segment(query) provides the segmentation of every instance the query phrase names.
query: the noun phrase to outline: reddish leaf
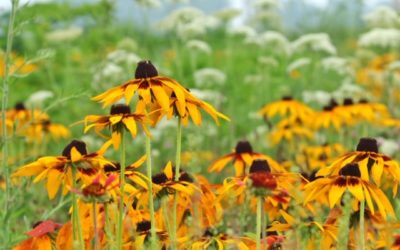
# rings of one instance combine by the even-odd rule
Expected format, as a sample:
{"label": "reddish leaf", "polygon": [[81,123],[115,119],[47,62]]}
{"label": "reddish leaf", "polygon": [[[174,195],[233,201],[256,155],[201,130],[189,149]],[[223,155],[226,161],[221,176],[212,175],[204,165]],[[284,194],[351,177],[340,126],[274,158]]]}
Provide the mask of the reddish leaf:
{"label": "reddish leaf", "polygon": [[38,225],[32,230],[26,233],[28,235],[32,237],[37,237],[53,232],[57,229],[63,225],[54,222],[50,220],[49,220],[41,222],[39,225]]}

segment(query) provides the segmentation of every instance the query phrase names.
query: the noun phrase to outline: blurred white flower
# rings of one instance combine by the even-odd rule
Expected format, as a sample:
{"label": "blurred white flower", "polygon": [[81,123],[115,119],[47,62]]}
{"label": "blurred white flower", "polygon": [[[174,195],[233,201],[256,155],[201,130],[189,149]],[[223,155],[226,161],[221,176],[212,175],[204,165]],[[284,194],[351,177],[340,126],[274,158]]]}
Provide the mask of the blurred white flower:
{"label": "blurred white flower", "polygon": [[296,60],[290,63],[287,67],[287,72],[289,73],[304,66],[309,65],[311,62],[311,60],[312,59],[303,57],[303,58],[296,59]]}
{"label": "blurred white flower", "polygon": [[269,31],[262,33],[259,38],[261,42],[262,46],[267,47],[273,48],[273,50],[278,50],[283,52],[287,54],[290,52],[290,43],[288,39],[281,33],[274,31]]}
{"label": "blurred white flower", "polygon": [[345,80],[344,80],[342,84],[338,89],[333,92],[332,91],[332,95],[335,99],[339,100],[343,100],[345,98],[351,97],[352,99],[357,100],[363,98],[371,99],[370,98],[370,94],[367,92],[359,85],[352,83],[350,78]]}
{"label": "blurred white flower", "polygon": [[387,66],[387,70],[392,71],[400,70],[400,61],[395,61],[391,63]]}
{"label": "blurred white flower", "polygon": [[253,4],[254,7],[257,8],[271,8],[278,7],[279,3],[279,1],[277,0],[255,0],[255,2]]}
{"label": "blurred white flower", "polygon": [[362,47],[369,47],[390,48],[395,48],[399,47],[400,43],[400,30],[395,29],[391,28],[384,29],[382,28],[376,28],[366,33],[362,34],[358,41],[358,44]]}
{"label": "blurred white flower", "polygon": [[114,75],[118,75],[123,73],[123,68],[113,63],[107,63],[102,70],[101,75],[105,77],[112,77]]}
{"label": "blurred white flower", "polygon": [[379,148],[380,152],[391,157],[394,157],[398,151],[399,151],[400,147],[399,143],[394,140],[387,139],[383,138],[378,138],[377,141],[378,139]]}
{"label": "blurred white flower", "polygon": [[92,135],[82,135],[80,139],[86,143],[88,147],[89,148],[94,149],[99,148],[103,145],[103,141],[97,137],[96,137]]}
{"label": "blurred white flower", "polygon": [[211,54],[212,50],[208,43],[205,42],[200,40],[190,40],[186,43],[186,47],[191,50],[204,53],[207,54]]}
{"label": "blurred white flower", "polygon": [[218,104],[226,101],[226,97],[218,91],[203,89],[202,90],[196,89],[191,89],[190,91],[194,96],[198,98],[209,102],[213,104],[213,105],[217,105]]}
{"label": "blurred white flower", "polygon": [[331,42],[328,34],[324,33],[315,33],[313,34],[307,34],[302,36],[296,40],[291,43],[291,49],[292,53],[297,53],[305,51],[309,49],[310,49],[316,52],[324,52],[332,55],[336,54],[336,48]]}
{"label": "blurred white flower", "polygon": [[305,91],[302,93],[303,101],[306,103],[310,103],[315,102],[322,106],[327,105],[330,101],[332,97],[333,96],[329,93],[325,91],[318,90],[316,91]]}
{"label": "blurred white flower", "polygon": [[198,18],[188,23],[183,23],[178,25],[176,29],[177,34],[180,38],[184,40],[200,36],[206,34],[206,33],[208,29],[212,29],[218,26],[219,22],[217,18],[209,16],[203,16],[205,17]]}
{"label": "blurred white flower", "polygon": [[255,75],[246,75],[243,80],[245,84],[257,84],[262,82],[263,80],[263,76],[258,74],[253,74]]}
{"label": "blurred white flower", "polygon": [[136,3],[141,6],[147,8],[154,8],[159,7],[161,6],[161,2],[158,0],[135,0]]}
{"label": "blurred white flower", "polygon": [[363,18],[367,23],[369,27],[376,28],[392,28],[396,27],[399,23],[399,17],[396,11],[392,8],[388,6],[380,6],[376,8],[375,7],[373,11],[365,15]]}
{"label": "blurred white flower", "polygon": [[204,87],[209,86],[222,85],[225,83],[226,79],[226,74],[220,70],[219,69],[211,68],[204,68],[198,70],[194,73],[194,77],[196,85],[196,86],[200,86]]}
{"label": "blurred white flower", "polygon": [[107,59],[113,62],[118,64],[122,63],[129,64],[136,64],[141,60],[139,56],[138,56],[134,53],[123,50],[116,50],[111,52],[107,55]]}
{"label": "blurred white flower", "polygon": [[267,67],[271,68],[275,68],[279,66],[279,62],[274,58],[273,57],[259,56],[257,59],[258,63],[262,64]]}
{"label": "blurred white flower", "polygon": [[119,41],[117,45],[117,49],[127,51],[137,51],[138,47],[137,41],[129,37],[125,37],[127,38],[124,38],[120,41]]}
{"label": "blurred white flower", "polygon": [[227,31],[227,33],[233,36],[241,36],[245,38],[245,39],[248,38],[254,37],[256,36],[256,32],[252,27],[244,25],[240,25],[242,26],[234,26],[230,27]]}
{"label": "blurred white flower", "polygon": [[51,91],[45,90],[41,90],[36,92],[35,92],[29,96],[27,101],[27,105],[31,107],[42,107],[43,103],[48,99],[54,97],[54,93]]}
{"label": "blurred white flower", "polygon": [[64,29],[55,30],[46,34],[46,39],[50,42],[64,42],[71,41],[77,38],[83,33],[83,29],[80,27],[72,26],[74,27],[71,27]]}
{"label": "blurred white flower", "polygon": [[220,10],[215,13],[214,12],[214,16],[218,18],[222,21],[224,22],[228,22],[241,14],[243,12],[239,9],[235,8],[225,8],[221,10]]}
{"label": "blurred white flower", "polygon": [[352,68],[349,64],[348,60],[347,60],[344,58],[337,57],[331,56],[333,57],[328,57],[321,60],[321,65],[324,70],[329,70],[334,71],[337,73],[341,75],[349,75],[353,74],[353,72]]}

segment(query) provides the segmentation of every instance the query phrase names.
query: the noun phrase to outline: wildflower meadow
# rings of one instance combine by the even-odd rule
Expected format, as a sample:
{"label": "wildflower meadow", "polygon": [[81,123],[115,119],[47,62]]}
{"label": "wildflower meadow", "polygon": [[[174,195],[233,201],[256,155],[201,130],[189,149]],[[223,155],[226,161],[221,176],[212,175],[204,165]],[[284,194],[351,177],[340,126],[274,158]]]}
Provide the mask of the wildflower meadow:
{"label": "wildflower meadow", "polygon": [[398,188],[400,181],[400,2],[372,0],[295,1],[289,0],[104,0],[86,1],[42,0],[38,1],[0,0],[0,80],[1,92],[0,145],[0,249],[27,250],[77,249],[110,250],[158,249],[325,250],[329,249],[348,250],[400,250],[400,202]]}

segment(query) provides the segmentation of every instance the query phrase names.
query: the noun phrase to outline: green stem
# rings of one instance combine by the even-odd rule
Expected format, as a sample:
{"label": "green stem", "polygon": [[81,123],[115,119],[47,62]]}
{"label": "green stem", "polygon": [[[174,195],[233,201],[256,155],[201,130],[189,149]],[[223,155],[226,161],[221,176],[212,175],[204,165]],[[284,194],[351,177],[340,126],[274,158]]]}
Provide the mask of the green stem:
{"label": "green stem", "polygon": [[[179,181],[181,160],[181,152],[182,132],[182,127],[181,120],[180,118],[178,119],[177,130],[176,153],[175,168],[175,174],[174,179],[175,181]],[[177,249],[177,210],[178,196],[176,192],[175,192],[174,196],[173,207],[172,215],[173,219],[173,223],[171,239],[171,245],[172,249]]]}
{"label": "green stem", "polygon": [[364,229],[365,224],[364,220],[365,208],[365,200],[364,200],[360,202],[360,219],[359,223],[360,223],[359,227],[360,233],[360,240],[361,250],[365,250],[366,249],[365,240],[365,227]]}
{"label": "green stem", "polygon": [[106,203],[104,203],[105,222],[105,227],[104,225],[105,231],[105,235],[106,235],[108,239],[109,249],[114,249],[114,242],[113,235],[110,228],[110,222],[108,210],[108,204]]}
{"label": "green stem", "polygon": [[267,241],[266,236],[267,236],[266,232],[268,225],[268,212],[267,214],[262,206],[262,215],[263,219],[262,232],[262,245],[263,249],[267,249]]}
{"label": "green stem", "polygon": [[149,206],[149,207],[151,227],[150,232],[151,230],[151,249],[156,249],[157,242],[156,233],[155,213],[154,212],[153,192],[152,179],[152,171],[151,150],[151,143],[150,139],[147,135],[146,138],[146,145],[147,167],[148,186]]}
{"label": "green stem", "polygon": [[98,236],[97,219],[97,208],[96,210],[97,202],[95,201],[93,201],[92,207],[93,217],[94,233],[94,245],[93,249],[95,250],[99,249],[98,240]]}
{"label": "green stem", "polygon": [[351,198],[351,194],[347,192],[343,195],[343,202],[344,206],[342,210],[344,212],[339,220],[339,225],[338,246],[337,250],[347,250],[348,248],[349,227],[350,218],[352,209],[351,204],[352,199]]}
{"label": "green stem", "polygon": [[[76,172],[77,170],[75,165],[71,163],[72,173],[72,191],[73,211],[73,221],[72,219],[73,225],[73,233],[74,239],[75,241],[78,237],[80,249],[84,250],[85,248],[81,223],[80,224],[79,205],[78,207],[77,197],[75,192],[77,188],[76,187]],[[78,234],[78,236],[75,235]]]}
{"label": "green stem", "polygon": [[[9,87],[10,75],[10,68],[11,64],[10,59],[14,35],[14,24],[19,0],[11,0],[11,11],[8,28],[7,39],[6,51],[4,57],[4,61],[5,63],[3,80],[2,85],[2,105],[1,109],[2,139],[2,166],[6,183],[5,202],[5,213],[7,214],[9,210],[10,202],[11,183],[10,178],[10,171],[7,165],[8,161],[8,138],[6,122],[6,112],[8,104]],[[4,221],[5,242],[5,247],[8,248],[9,238],[9,216],[6,216]]]}
{"label": "green stem", "polygon": [[261,243],[260,239],[261,233],[262,215],[262,197],[257,197],[257,209],[256,226],[256,250],[261,250]]}
{"label": "green stem", "polygon": [[118,247],[117,249],[121,250],[122,248],[123,242],[122,244],[123,238],[123,228],[124,208],[124,201],[123,196],[124,198],[125,177],[126,154],[125,151],[125,134],[123,130],[121,131],[120,160],[120,192],[119,213],[117,241]]}

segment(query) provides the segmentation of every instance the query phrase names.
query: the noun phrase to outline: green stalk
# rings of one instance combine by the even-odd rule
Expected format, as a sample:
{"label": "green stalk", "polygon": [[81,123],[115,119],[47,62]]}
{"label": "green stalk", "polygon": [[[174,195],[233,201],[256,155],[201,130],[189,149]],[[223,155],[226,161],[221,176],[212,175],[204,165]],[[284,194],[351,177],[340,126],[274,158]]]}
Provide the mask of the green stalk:
{"label": "green stalk", "polygon": [[[175,168],[175,172],[174,181],[179,181],[180,172],[181,156],[181,151],[182,131],[182,127],[181,120],[182,119],[178,118],[177,131],[176,152]],[[175,192],[174,196],[173,207],[172,215],[173,219],[171,241],[171,245],[172,249],[177,249],[177,208],[178,196],[176,192]]]}
{"label": "green stalk", "polygon": [[351,194],[347,192],[343,195],[343,201],[344,205],[342,211],[343,209],[343,213],[339,221],[339,226],[338,245],[337,249],[340,250],[347,250],[348,248],[349,227],[349,225],[352,207],[351,209]]}
{"label": "green stalk", "polygon": [[94,199],[92,206],[93,217],[94,233],[94,245],[93,249],[95,250],[99,249],[98,240],[98,236],[97,219],[97,211],[96,207],[97,203]]}
{"label": "green stalk", "polygon": [[[85,246],[83,236],[82,227],[80,221],[79,209],[78,205],[77,198],[75,191],[77,189],[76,186],[76,172],[77,170],[75,165],[71,163],[72,173],[72,191],[73,211],[73,221],[72,219],[73,227],[73,233],[74,239],[75,241],[77,237],[79,241],[79,243],[80,249],[84,250]],[[75,235],[78,234],[78,237]]]}
{"label": "green stalk", "polygon": [[262,197],[257,197],[257,209],[256,226],[256,250],[261,250],[261,238],[260,240],[261,232],[262,216]]}
{"label": "green stalk", "polygon": [[359,223],[360,223],[359,227],[360,233],[360,242],[361,250],[365,250],[366,249],[365,238],[365,224],[364,220],[365,208],[365,200],[364,200],[360,202],[360,219]]}
{"label": "green stalk", "polygon": [[114,249],[114,242],[113,235],[110,228],[110,222],[108,210],[108,203],[104,203],[105,223],[105,227],[104,225],[105,231],[105,235],[107,236],[108,240],[109,248],[110,250]]}
{"label": "green stalk", "polygon": [[[12,0],[11,2],[12,6],[11,11],[8,28],[6,50],[4,58],[5,65],[4,74],[2,85],[2,91],[1,124],[3,124],[2,129],[2,167],[4,174],[6,185],[5,200],[5,204],[4,210],[6,214],[8,213],[10,204],[10,194],[11,190],[10,171],[7,165],[8,161],[8,138],[6,122],[6,112],[8,104],[9,87],[10,75],[10,55],[11,53],[14,35],[14,24],[19,0]],[[9,238],[9,216],[5,216],[4,227],[5,237],[6,243],[5,247],[8,248]]]}
{"label": "green stalk", "polygon": [[155,216],[154,209],[153,196],[152,175],[152,171],[151,150],[151,143],[150,139],[147,135],[146,138],[146,157],[147,155],[146,164],[147,169],[148,185],[149,205],[151,227],[150,232],[151,230],[151,249],[156,249],[157,247],[156,229]]}
{"label": "green stalk", "polygon": [[123,196],[124,198],[125,177],[126,153],[125,152],[125,135],[124,130],[121,131],[120,160],[120,190],[121,196],[120,194],[119,211],[118,229],[117,240],[118,248],[116,248],[120,250],[122,249],[123,233],[123,228],[124,208],[124,203]]}

